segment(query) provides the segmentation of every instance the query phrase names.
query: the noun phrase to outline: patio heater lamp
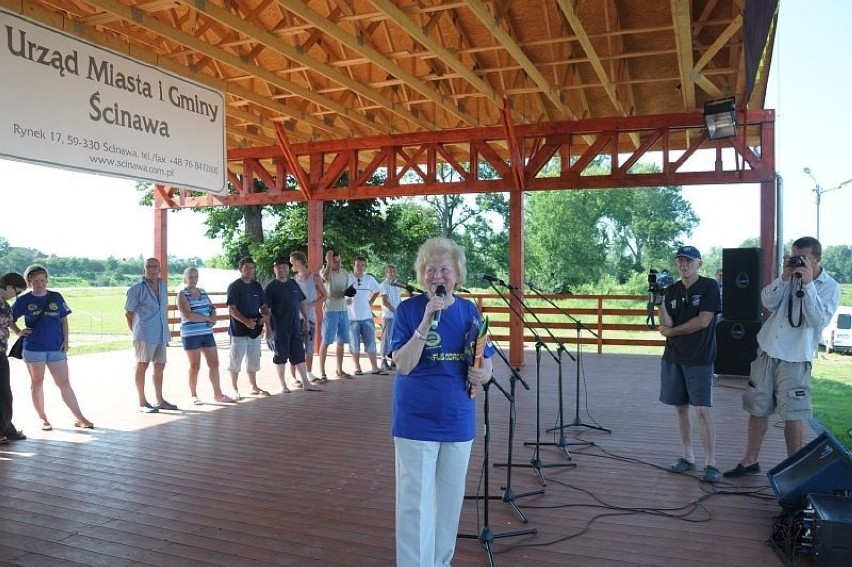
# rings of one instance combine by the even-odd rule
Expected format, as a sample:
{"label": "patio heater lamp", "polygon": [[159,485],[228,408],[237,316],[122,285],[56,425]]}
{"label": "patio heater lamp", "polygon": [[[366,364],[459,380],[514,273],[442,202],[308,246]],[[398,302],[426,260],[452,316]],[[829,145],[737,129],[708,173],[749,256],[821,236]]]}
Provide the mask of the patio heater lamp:
{"label": "patio heater lamp", "polygon": [[737,132],[737,118],[735,101],[734,97],[730,97],[706,102],[704,108],[704,117],[707,134],[711,140],[715,140],[727,138],[735,136]]}

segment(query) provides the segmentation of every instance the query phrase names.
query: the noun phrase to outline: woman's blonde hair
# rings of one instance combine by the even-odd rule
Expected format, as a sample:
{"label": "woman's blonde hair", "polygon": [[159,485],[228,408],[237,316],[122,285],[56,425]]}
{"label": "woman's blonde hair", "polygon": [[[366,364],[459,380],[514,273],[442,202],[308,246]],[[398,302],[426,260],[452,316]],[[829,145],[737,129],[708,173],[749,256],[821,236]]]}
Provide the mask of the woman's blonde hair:
{"label": "woman's blonde hair", "polygon": [[441,237],[436,237],[425,241],[418,250],[418,254],[414,264],[414,269],[417,276],[417,279],[421,286],[426,287],[425,277],[426,265],[433,260],[437,258],[448,258],[454,265],[457,277],[456,288],[460,287],[465,282],[467,274],[466,269],[466,258],[464,250],[453,241],[449,239]]}
{"label": "woman's blonde hair", "polygon": [[194,271],[194,272],[198,273],[198,269],[194,266],[190,266],[185,269],[183,273],[183,283],[186,284],[187,282],[187,277],[190,273]]}

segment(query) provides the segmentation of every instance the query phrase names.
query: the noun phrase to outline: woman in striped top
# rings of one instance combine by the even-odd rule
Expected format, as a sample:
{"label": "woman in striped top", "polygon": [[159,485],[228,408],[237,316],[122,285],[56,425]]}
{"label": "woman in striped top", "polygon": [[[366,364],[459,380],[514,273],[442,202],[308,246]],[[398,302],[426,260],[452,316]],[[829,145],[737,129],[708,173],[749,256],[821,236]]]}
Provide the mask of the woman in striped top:
{"label": "woman in striped top", "polygon": [[222,403],[235,403],[233,399],[221,392],[218,354],[212,328],[216,321],[216,310],[205,290],[198,287],[198,270],[192,266],[183,271],[185,288],[177,294],[177,306],[181,315],[181,340],[190,363],[188,374],[190,391],[194,405],[199,405],[203,403],[197,395],[197,383],[200,366],[201,353],[203,354],[207,363],[215,401]]}

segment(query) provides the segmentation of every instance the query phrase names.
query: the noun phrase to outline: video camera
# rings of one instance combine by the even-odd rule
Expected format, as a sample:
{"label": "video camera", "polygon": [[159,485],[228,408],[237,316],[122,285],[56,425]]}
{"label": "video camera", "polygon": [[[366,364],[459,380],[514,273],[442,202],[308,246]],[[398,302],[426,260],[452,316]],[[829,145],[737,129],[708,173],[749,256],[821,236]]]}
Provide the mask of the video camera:
{"label": "video camera", "polygon": [[658,271],[654,269],[650,269],[647,277],[648,285],[649,302],[656,304],[659,304],[662,300],[662,296],[665,288],[674,283],[674,277],[672,276],[665,270]]}

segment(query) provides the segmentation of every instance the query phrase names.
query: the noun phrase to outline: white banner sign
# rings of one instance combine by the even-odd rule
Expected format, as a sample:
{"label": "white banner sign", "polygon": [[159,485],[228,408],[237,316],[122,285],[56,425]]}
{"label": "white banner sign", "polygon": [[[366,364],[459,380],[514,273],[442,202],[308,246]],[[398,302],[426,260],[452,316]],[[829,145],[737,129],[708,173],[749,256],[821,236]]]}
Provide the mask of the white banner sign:
{"label": "white banner sign", "polygon": [[3,78],[0,90],[0,157],[154,182],[218,194],[226,194],[225,107],[222,93],[12,14],[0,10],[0,74]]}

